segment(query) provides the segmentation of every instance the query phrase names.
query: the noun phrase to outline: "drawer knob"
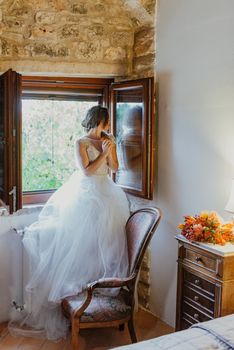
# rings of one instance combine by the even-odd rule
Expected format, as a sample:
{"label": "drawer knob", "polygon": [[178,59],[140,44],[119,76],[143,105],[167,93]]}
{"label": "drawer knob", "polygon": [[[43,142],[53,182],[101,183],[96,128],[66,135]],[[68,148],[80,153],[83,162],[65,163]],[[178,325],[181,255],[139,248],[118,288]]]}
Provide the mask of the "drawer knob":
{"label": "drawer knob", "polygon": [[196,256],[195,260],[197,261],[195,262],[202,262],[202,258],[197,256]]}
{"label": "drawer knob", "polygon": [[199,318],[199,314],[195,313],[193,317],[198,320]]}
{"label": "drawer knob", "polygon": [[197,302],[199,301],[199,297],[198,296],[194,296],[194,301]]}
{"label": "drawer knob", "polygon": [[200,280],[198,279],[196,279],[195,282],[196,285],[199,285],[200,284]]}

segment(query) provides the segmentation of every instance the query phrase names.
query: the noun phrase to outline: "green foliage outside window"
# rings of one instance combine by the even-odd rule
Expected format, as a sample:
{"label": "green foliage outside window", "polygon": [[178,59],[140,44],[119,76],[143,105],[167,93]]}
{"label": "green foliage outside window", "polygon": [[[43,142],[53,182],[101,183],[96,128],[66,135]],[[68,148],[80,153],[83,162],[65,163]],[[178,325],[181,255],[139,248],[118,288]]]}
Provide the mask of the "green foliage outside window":
{"label": "green foliage outside window", "polygon": [[23,126],[23,137],[22,141],[23,147],[23,191],[32,191],[56,189],[62,185],[77,168],[75,161],[75,141],[83,135],[84,133],[81,123],[88,109],[98,103],[96,102],[53,100],[47,100],[25,99],[22,104]]}

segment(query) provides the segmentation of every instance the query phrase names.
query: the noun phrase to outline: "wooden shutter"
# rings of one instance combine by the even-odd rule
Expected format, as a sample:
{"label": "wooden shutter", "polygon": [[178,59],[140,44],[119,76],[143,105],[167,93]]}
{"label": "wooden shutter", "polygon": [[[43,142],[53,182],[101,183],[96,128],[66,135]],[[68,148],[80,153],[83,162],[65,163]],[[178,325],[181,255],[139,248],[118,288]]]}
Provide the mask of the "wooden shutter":
{"label": "wooden shutter", "polygon": [[113,176],[114,181],[119,185],[127,192],[143,198],[152,199],[153,193],[153,160],[154,156],[153,152],[154,140],[153,136],[154,130],[154,82],[152,77],[138,80],[113,83],[110,90],[112,130],[116,138],[118,158],[119,158],[119,169]]}
{"label": "wooden shutter", "polygon": [[21,75],[15,72],[10,69],[2,75],[0,77],[0,157],[0,197],[1,201],[0,205],[5,205],[11,214],[22,207],[22,183],[21,150],[21,136],[22,132],[21,119]]}

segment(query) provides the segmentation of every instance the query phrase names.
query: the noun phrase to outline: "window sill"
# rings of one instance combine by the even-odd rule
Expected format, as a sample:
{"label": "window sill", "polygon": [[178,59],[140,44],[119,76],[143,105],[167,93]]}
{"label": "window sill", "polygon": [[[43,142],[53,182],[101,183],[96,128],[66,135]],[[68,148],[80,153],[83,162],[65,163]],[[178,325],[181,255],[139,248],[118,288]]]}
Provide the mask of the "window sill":
{"label": "window sill", "polygon": [[23,193],[23,207],[28,206],[39,205],[43,206],[48,200],[50,197],[55,191],[56,190],[50,190],[46,191],[30,192],[32,193],[28,192]]}
{"label": "window sill", "polygon": [[26,214],[26,215],[29,214],[41,211],[43,207],[43,205],[39,203],[40,204],[36,204],[24,205],[22,209],[20,209],[12,214],[9,214],[8,210],[5,208],[0,208],[0,217],[4,217],[12,215],[14,216],[18,216]]}

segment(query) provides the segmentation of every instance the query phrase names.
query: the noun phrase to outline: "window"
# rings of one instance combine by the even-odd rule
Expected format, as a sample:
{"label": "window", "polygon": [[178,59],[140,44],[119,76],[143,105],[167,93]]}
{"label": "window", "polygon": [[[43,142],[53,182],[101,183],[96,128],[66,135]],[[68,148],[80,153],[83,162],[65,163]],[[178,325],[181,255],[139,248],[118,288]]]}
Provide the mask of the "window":
{"label": "window", "polygon": [[76,167],[73,154],[74,142],[83,135],[83,130],[81,122],[87,110],[98,103],[98,101],[82,101],[62,99],[57,99],[56,96],[48,98],[41,98],[36,96],[33,98],[23,98],[22,103],[22,144],[23,192],[30,192],[54,190],[61,186],[65,182]]}
{"label": "window", "polygon": [[69,176],[76,168],[73,149],[75,140],[82,135],[83,129],[80,124],[86,112],[91,106],[99,104],[103,105],[107,105],[108,91],[108,87],[112,80],[108,79],[57,78],[45,77],[22,77],[22,131],[23,135],[22,144],[23,154],[22,164],[23,174],[22,178],[23,188],[23,204],[45,202],[49,197]]}
{"label": "window", "polygon": [[119,168],[117,172],[114,176],[115,182],[125,189],[128,192],[134,195],[149,199],[151,199],[153,190],[152,186],[153,172],[153,134],[152,132],[153,128],[152,124],[153,106],[152,102],[153,98],[153,79],[143,79],[134,81],[121,83],[112,84],[111,90],[112,124],[113,131],[116,136],[117,147],[119,162]]}
{"label": "window", "polygon": [[[98,104],[111,107],[112,130],[116,136],[121,168],[113,179],[127,191],[145,198],[151,198],[152,178],[152,122],[152,91],[152,79],[145,79],[137,81],[114,84],[112,79],[45,77],[22,76],[10,70],[0,76],[0,87],[1,93],[0,108],[0,205],[6,205],[11,213],[22,207],[22,204],[45,202],[54,190],[60,186],[75,169],[74,156],[72,149],[76,138],[81,136],[83,131],[80,126],[80,122],[83,118],[86,110],[92,106]],[[141,112],[140,118],[133,114],[134,123],[130,123],[130,115],[134,108]],[[138,134],[137,138],[132,138],[132,134]],[[143,151],[139,153],[140,144]]]}

